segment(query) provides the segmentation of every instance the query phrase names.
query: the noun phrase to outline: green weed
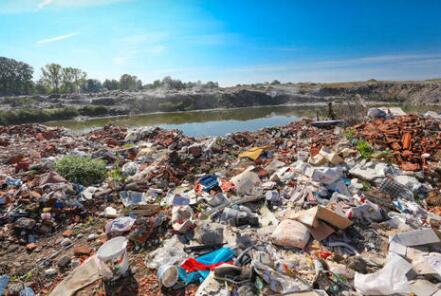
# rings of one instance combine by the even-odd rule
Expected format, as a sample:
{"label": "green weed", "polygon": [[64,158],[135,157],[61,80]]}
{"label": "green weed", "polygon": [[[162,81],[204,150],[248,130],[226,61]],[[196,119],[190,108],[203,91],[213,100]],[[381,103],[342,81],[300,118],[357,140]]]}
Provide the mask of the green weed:
{"label": "green weed", "polygon": [[106,164],[103,160],[97,159],[93,159],[89,157],[71,156],[66,156],[56,162],[55,167],[57,172],[71,182],[80,184],[86,186],[99,183],[105,179],[106,173]]}
{"label": "green weed", "polygon": [[357,140],[356,148],[362,157],[362,158],[369,159],[370,159],[374,151],[371,145],[365,140],[359,140],[358,142]]}

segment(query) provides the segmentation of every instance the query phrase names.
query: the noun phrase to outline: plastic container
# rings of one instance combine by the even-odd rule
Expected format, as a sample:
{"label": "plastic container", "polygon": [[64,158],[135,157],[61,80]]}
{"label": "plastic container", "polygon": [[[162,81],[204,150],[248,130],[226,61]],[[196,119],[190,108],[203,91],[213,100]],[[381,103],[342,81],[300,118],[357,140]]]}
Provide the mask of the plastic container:
{"label": "plastic container", "polygon": [[1,275],[0,278],[0,295],[3,295],[3,293],[7,286],[8,286],[9,280],[10,279],[8,275]]}
{"label": "plastic container", "polygon": [[164,287],[169,288],[173,286],[177,283],[178,279],[178,270],[176,266],[168,264],[164,264],[159,267],[157,271],[157,275],[160,280],[161,283]]}
{"label": "plastic container", "polygon": [[119,277],[127,272],[129,265],[126,248],[128,241],[125,237],[119,236],[108,241],[99,248],[97,254],[97,258],[104,264],[109,268],[115,278]]}

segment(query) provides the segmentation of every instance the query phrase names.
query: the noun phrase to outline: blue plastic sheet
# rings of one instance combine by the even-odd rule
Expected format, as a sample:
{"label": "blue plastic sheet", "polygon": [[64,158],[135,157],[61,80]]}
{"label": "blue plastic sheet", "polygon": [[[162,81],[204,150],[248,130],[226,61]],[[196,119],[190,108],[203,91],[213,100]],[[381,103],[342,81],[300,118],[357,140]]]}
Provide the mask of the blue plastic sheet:
{"label": "blue plastic sheet", "polygon": [[[196,262],[197,261],[206,265],[210,265],[224,262],[228,262],[232,260],[235,256],[235,252],[231,248],[227,247],[223,247],[215,251],[206,254],[196,258]],[[182,268],[178,266],[179,279],[187,285],[193,283],[200,283],[207,278],[210,272],[209,270],[202,270],[194,272],[187,272]]]}

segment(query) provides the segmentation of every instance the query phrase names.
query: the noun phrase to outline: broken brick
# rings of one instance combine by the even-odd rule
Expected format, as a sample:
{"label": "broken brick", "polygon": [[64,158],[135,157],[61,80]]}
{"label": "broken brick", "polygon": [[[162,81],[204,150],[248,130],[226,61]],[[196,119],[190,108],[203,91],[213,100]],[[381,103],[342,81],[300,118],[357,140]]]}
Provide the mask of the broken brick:
{"label": "broken brick", "polygon": [[90,256],[91,252],[92,254],[92,249],[90,247],[83,245],[79,245],[74,248],[74,255],[78,257],[83,256]]}

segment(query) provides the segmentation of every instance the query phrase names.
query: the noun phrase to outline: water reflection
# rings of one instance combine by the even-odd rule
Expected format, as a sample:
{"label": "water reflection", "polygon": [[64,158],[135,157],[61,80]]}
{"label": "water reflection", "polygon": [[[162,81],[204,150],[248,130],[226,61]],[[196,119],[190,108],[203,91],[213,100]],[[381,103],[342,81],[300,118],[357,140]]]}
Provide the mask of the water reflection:
{"label": "water reflection", "polygon": [[266,127],[283,125],[303,117],[310,117],[320,110],[324,110],[322,106],[272,106],[270,107],[256,107],[222,110],[214,110],[183,112],[164,113],[106,118],[98,118],[79,121],[73,120],[52,122],[48,125],[57,126],[63,126],[78,131],[86,131],[94,128],[101,127],[109,123],[121,126],[129,127],[150,126],[159,126],[167,128],[175,128],[183,130],[186,135],[195,136],[222,135],[227,133],[247,130],[251,131]]}
{"label": "water reflection", "polygon": [[[96,128],[98,128],[110,123],[121,126],[128,127],[153,126],[158,126],[166,128],[174,128],[183,130],[185,134],[192,136],[205,136],[224,135],[228,133],[247,130],[252,131],[262,128],[267,127],[283,125],[303,117],[315,118],[316,114],[320,114],[322,119],[327,114],[327,108],[322,105],[298,105],[294,106],[279,106],[257,107],[242,108],[222,110],[209,110],[182,112],[162,113],[142,115],[102,118],[97,118],[79,121],[77,120],[59,121],[48,123],[48,125],[65,127],[81,133]],[[437,108],[426,106],[421,110],[414,107],[403,107],[406,112],[421,112],[425,110],[437,110]],[[378,105],[384,105],[383,102]]]}

